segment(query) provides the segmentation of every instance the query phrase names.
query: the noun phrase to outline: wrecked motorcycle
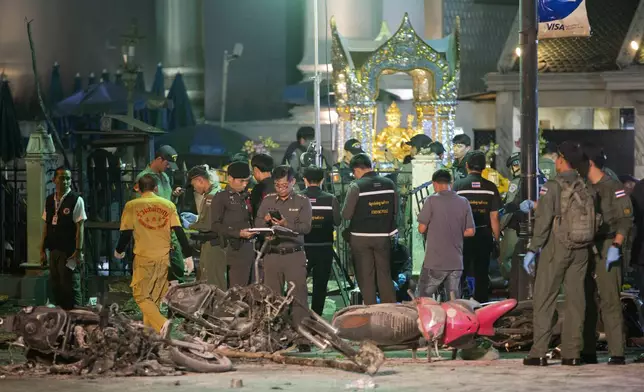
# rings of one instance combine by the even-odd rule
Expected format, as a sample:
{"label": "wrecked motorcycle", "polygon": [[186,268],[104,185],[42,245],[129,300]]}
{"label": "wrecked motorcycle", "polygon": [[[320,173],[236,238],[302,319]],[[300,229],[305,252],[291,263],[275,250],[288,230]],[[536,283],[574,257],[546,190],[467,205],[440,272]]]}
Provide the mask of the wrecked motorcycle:
{"label": "wrecked motorcycle", "polygon": [[[298,300],[293,297],[294,284],[290,282],[285,296],[277,295],[264,285],[255,284],[244,287],[234,287],[225,292],[214,286],[201,283],[186,284],[171,287],[166,296],[166,301],[171,312],[189,321],[182,327],[189,333],[216,347],[225,347],[250,352],[276,352],[287,348],[303,338],[314,344],[322,350],[332,347],[341,353],[367,373],[375,374],[384,361],[384,354],[377,346],[365,341],[358,350],[337,336],[337,330],[314,312],[309,310],[309,317],[294,329],[287,315],[289,306]],[[280,226],[274,226],[267,229],[251,229],[272,236],[298,236],[296,232]],[[259,276],[258,264],[267,248],[268,240],[257,255],[255,267],[256,276]],[[308,310],[307,303],[302,306]]]}
{"label": "wrecked motorcycle", "polygon": [[[494,344],[507,350],[525,350],[531,346],[533,341],[533,304],[531,300],[519,302],[516,308],[502,317],[497,324],[505,333],[497,335],[494,340]],[[622,311],[624,323],[624,333],[627,341],[644,337],[644,302],[635,294],[627,292],[621,292]],[[556,303],[555,321],[552,333],[551,347],[557,346],[560,341],[564,311],[564,299],[562,298]],[[597,326],[598,345],[605,345],[605,336],[603,323],[600,315]]]}
{"label": "wrecked motorcycle", "polygon": [[434,343],[436,348],[440,345],[448,346],[455,350],[473,348],[477,337],[492,337],[500,333],[508,333],[514,331],[500,330],[493,325],[498,319],[516,307],[518,301],[511,299],[481,306],[478,302],[471,300],[455,300],[439,303],[430,298],[417,298],[412,302],[397,304],[384,304],[365,306],[354,306],[346,308],[336,313],[332,325],[338,329],[340,337],[354,341],[370,340],[384,348],[410,348],[415,349],[419,347],[421,336],[427,342]]}
{"label": "wrecked motorcycle", "polygon": [[176,373],[175,368],[182,368],[196,372],[224,372],[232,369],[232,364],[229,359],[212,352],[212,347],[195,339],[180,341],[162,338],[149,328],[135,322],[118,312],[118,306],[113,305],[108,309],[75,309],[67,311],[60,308],[51,308],[43,306],[25,308],[15,315],[0,319],[0,326],[3,330],[15,333],[19,338],[17,345],[26,347],[26,358],[51,365],[51,372],[79,374],[84,371],[94,374],[139,375],[167,375]]}

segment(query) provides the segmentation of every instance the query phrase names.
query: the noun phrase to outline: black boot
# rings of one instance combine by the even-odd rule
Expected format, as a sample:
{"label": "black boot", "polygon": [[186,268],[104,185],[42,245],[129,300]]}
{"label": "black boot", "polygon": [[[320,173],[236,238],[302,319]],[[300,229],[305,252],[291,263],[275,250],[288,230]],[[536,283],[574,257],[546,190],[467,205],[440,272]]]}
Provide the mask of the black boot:
{"label": "black boot", "polygon": [[528,366],[546,366],[548,365],[547,358],[545,357],[527,357],[523,359],[523,365]]}
{"label": "black boot", "polygon": [[608,361],[608,365],[624,365],[626,364],[625,357],[623,356],[611,356]]}

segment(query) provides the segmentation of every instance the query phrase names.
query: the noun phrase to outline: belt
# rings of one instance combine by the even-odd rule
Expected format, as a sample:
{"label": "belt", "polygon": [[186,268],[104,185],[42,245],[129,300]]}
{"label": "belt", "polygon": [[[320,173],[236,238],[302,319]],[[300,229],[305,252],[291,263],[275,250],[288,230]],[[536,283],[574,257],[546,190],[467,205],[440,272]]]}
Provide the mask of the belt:
{"label": "belt", "polygon": [[286,248],[270,248],[268,252],[268,253],[273,254],[278,254],[283,255],[290,254],[303,251],[304,250],[303,246],[296,246],[298,247]]}
{"label": "belt", "polygon": [[324,242],[320,243],[305,243],[304,246],[307,247],[317,247],[332,246],[333,244],[333,242]]}

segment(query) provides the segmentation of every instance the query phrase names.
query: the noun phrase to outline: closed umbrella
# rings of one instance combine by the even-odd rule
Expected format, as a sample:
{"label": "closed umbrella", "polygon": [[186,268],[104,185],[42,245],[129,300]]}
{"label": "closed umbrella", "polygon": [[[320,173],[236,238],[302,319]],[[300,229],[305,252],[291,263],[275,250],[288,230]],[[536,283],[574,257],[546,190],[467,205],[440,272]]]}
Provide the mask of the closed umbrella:
{"label": "closed umbrella", "polygon": [[[151,91],[151,94],[157,97],[161,98],[165,98],[165,83],[162,64],[158,62],[155,74]],[[150,116],[154,126],[161,129],[167,129],[168,125],[168,112],[166,108],[151,110],[151,116]]]}
{"label": "closed umbrella", "polygon": [[110,73],[106,70],[108,69],[103,69],[101,76],[102,81],[105,82],[110,82]]}
{"label": "closed umbrella", "polygon": [[4,76],[0,76],[0,109],[0,158],[6,163],[20,157],[24,154],[24,146],[22,141],[22,137],[16,114],[13,100],[9,83]]}
{"label": "closed umbrella", "polygon": [[121,70],[117,70],[115,77],[115,84],[120,86],[124,86],[123,77]]}
{"label": "closed umbrella", "polygon": [[173,130],[179,128],[192,126],[196,125],[193,111],[181,73],[177,73],[168,93],[167,99],[172,101],[173,107],[169,114],[168,127],[169,130]]}
{"label": "closed umbrella", "polygon": [[88,81],[88,86],[89,86],[93,85],[97,83],[96,78],[94,73],[93,72],[89,74]]}
{"label": "closed umbrella", "polygon": [[[137,73],[134,86],[134,92],[136,93],[143,94],[147,93],[143,70],[139,70]],[[145,107],[135,110],[134,115],[135,118],[149,124],[150,122],[149,110]]]}
{"label": "closed umbrella", "polygon": [[[60,74],[59,64],[56,62],[53,67],[51,77],[49,91],[49,106],[50,110],[56,104],[61,101],[65,98],[61,79]],[[65,133],[69,126],[69,122],[67,118],[60,117],[53,120],[56,129],[61,135]]]}
{"label": "closed umbrella", "polygon": [[74,78],[73,88],[73,92],[75,93],[82,90],[83,89],[82,84],[82,79],[80,73],[77,73]]}

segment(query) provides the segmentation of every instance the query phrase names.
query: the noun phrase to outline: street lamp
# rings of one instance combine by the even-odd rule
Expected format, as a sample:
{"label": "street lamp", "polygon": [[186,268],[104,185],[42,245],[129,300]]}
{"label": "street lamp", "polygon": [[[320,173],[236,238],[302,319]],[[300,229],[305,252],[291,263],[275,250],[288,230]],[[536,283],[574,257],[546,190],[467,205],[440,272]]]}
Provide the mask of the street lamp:
{"label": "street lamp", "polygon": [[225,123],[226,107],[227,94],[228,72],[230,62],[239,58],[240,58],[243,52],[243,44],[237,42],[234,46],[232,54],[229,54],[227,50],[224,51],[223,56],[222,84],[221,112],[220,113],[220,127],[224,127]]}
{"label": "street lamp", "polygon": [[[136,64],[136,46],[141,39],[146,38],[138,34],[138,25],[136,19],[134,19],[128,33],[121,35],[122,40],[121,53],[123,61],[123,81],[128,93],[128,117],[134,117],[134,107],[133,96],[136,79],[140,68],[138,64]],[[127,129],[131,129],[130,125]]]}

